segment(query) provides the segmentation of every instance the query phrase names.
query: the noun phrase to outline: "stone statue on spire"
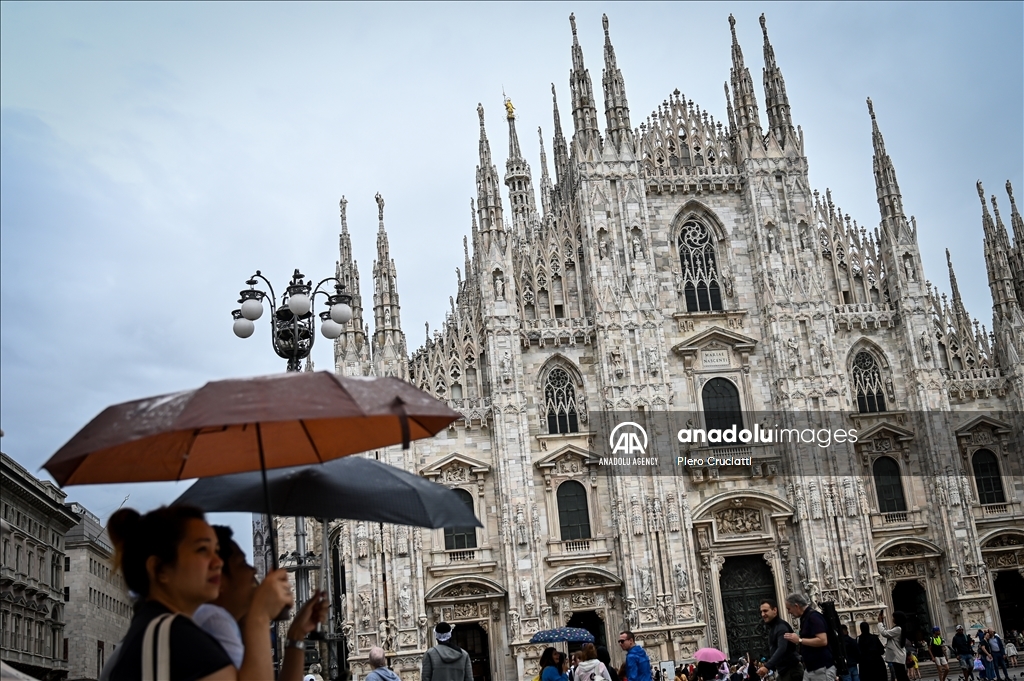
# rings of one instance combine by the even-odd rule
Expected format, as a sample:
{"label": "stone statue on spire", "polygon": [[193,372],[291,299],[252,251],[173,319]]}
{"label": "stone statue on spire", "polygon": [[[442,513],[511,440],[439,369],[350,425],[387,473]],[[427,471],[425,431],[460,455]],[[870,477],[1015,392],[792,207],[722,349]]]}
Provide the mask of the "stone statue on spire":
{"label": "stone statue on spire", "polygon": [[384,207],[385,203],[382,196],[379,192],[375,194],[375,199],[378,206],[378,218],[382,223],[383,219]]}

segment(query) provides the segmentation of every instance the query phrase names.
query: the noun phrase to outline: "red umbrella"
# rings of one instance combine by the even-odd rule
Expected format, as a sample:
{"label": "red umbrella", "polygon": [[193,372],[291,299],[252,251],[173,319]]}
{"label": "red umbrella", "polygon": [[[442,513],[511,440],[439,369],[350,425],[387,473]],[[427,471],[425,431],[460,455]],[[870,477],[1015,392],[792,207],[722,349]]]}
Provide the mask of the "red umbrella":
{"label": "red umbrella", "polygon": [[253,378],[215,381],[195,390],[138,400],[108,407],[67,442],[44,466],[60,485],[175,480],[325,462],[339,457],[432,436],[461,416],[424,392],[397,378],[342,377],[329,372],[304,372]]}

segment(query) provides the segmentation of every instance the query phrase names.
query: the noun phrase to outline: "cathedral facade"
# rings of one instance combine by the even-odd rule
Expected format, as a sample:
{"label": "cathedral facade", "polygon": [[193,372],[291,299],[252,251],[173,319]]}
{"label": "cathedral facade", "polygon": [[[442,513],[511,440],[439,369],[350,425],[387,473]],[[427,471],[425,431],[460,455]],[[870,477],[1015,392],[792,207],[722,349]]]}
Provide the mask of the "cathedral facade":
{"label": "cathedral facade", "polygon": [[[383,645],[402,681],[416,680],[433,623],[453,622],[457,641],[472,654],[477,680],[532,679],[542,647],[528,642],[536,631],[564,625],[585,627],[607,644],[624,628],[634,630],[653,661],[685,661],[701,646],[716,646],[732,656],[761,651],[758,600],[799,590],[818,603],[833,602],[843,621],[875,621],[880,608],[910,612],[918,625],[1024,627],[1024,256],[1024,223],[1007,184],[1012,241],[996,200],[978,187],[987,272],[993,299],[992,330],[981,329],[964,308],[950,262],[951,298],[941,294],[925,279],[914,220],[908,219],[876,114],[868,99],[880,223],[865,230],[809,184],[802,132],[793,122],[788,95],[762,16],[765,66],[762,109],[733,26],[732,65],[722,122],[675,92],[636,127],[605,18],[602,116],[573,23],[568,139],[555,101],[551,175],[542,137],[538,180],[521,152],[512,102],[502,112],[510,137],[504,174],[500,176],[479,106],[479,162],[465,257],[444,324],[410,355],[400,313],[396,267],[390,256],[381,197],[372,301],[363,299],[342,199],[339,277],[354,295],[354,317],[334,347],[338,373],[403,377],[453,407],[463,418],[433,439],[375,453],[380,459],[453,487],[485,526],[428,530],[341,520],[330,525],[335,624],[354,675],[365,675],[369,647]],[[858,440],[823,448],[797,443],[679,444],[679,455],[749,459],[744,465],[691,467],[685,475],[609,475],[598,463],[600,422],[614,412],[640,424],[661,412],[692,412],[699,428],[764,412],[789,413],[858,430]]]}

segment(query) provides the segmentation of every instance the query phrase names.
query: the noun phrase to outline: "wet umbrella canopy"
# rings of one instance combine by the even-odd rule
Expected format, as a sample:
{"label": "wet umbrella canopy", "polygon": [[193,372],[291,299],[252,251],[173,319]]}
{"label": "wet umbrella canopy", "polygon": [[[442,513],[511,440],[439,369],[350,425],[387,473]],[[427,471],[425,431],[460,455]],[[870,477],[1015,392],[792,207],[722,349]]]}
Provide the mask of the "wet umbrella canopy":
{"label": "wet umbrella canopy", "polygon": [[[483,526],[454,491],[408,472],[372,459],[352,456],[322,464],[269,471],[267,477],[271,506],[278,515],[374,521],[433,528]],[[263,512],[266,505],[261,473],[257,471],[198,480],[173,503],[193,505],[205,511],[240,511]]]}
{"label": "wet umbrella canopy", "polygon": [[532,643],[574,642],[583,643],[593,643],[595,639],[592,633],[585,629],[572,627],[562,627],[558,628],[539,631],[533,635],[530,641]]}
{"label": "wet umbrella canopy", "polygon": [[329,372],[305,372],[263,377],[211,382],[199,389],[124,403],[107,408],[73,437],[44,466],[60,485],[176,480],[318,463],[353,454],[431,436],[461,416],[457,412],[406,382],[393,378],[342,377]]}

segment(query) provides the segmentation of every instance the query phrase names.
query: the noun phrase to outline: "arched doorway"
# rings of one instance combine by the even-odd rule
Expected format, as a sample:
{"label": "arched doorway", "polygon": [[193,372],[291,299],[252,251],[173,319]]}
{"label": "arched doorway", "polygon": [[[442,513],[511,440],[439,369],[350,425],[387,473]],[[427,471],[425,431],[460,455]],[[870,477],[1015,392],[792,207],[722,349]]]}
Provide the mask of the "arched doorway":
{"label": "arched doorway", "polygon": [[1014,630],[1019,631],[1024,630],[1024,578],[1018,570],[994,572],[994,589],[1003,632]]}
{"label": "arched doorway", "polygon": [[777,599],[773,575],[762,554],[726,557],[720,575],[722,610],[724,617],[729,658],[735,658],[749,652],[754,660],[768,654],[767,629],[760,617],[759,610],[761,598]]}
{"label": "arched doorway", "polygon": [[459,623],[453,626],[453,632],[456,643],[462,648],[468,652],[472,665],[474,681],[491,681],[491,671],[488,634],[477,622]]}
{"label": "arched doorway", "polygon": [[[575,627],[584,629],[590,632],[594,637],[596,646],[603,646],[607,647],[606,629],[604,621],[599,617],[595,610],[574,612],[572,616],[566,625],[568,627]],[[570,648],[574,649],[574,643],[570,644]],[[580,648],[582,644],[575,645],[575,646]]]}
{"label": "arched doorway", "polygon": [[907,636],[913,640],[919,640],[925,637],[931,628],[931,624],[926,589],[916,580],[897,581],[891,592],[894,611],[901,611],[907,616]]}

